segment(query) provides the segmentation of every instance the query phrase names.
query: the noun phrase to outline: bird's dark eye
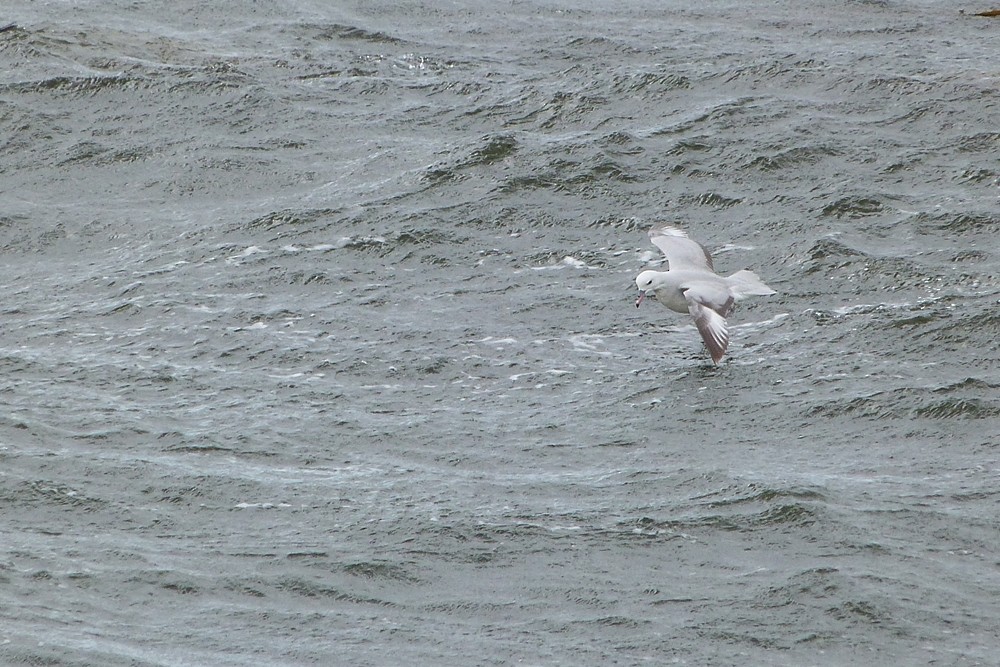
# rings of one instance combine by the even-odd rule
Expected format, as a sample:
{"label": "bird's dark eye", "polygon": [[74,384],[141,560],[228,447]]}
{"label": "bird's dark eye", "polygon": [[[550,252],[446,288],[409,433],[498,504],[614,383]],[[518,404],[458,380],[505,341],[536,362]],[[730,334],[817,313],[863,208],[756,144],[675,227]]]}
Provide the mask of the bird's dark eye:
{"label": "bird's dark eye", "polygon": [[652,280],[651,279],[646,281],[646,285],[650,285],[652,284]]}

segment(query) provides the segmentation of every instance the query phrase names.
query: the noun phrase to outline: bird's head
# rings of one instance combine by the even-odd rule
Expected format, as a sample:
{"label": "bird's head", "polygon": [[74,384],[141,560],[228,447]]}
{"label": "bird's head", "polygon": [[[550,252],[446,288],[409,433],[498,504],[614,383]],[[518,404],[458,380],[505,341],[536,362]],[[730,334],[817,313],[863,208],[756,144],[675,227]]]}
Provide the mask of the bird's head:
{"label": "bird's head", "polygon": [[649,292],[655,292],[662,283],[662,274],[656,271],[648,270],[639,274],[635,280],[639,293],[636,303],[636,307],[638,308]]}

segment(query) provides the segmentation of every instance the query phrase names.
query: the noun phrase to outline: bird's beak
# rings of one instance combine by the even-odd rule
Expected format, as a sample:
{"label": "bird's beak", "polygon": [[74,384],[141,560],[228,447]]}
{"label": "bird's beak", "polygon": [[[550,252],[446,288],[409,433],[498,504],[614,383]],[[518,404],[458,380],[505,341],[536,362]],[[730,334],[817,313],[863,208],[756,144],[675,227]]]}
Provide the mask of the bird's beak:
{"label": "bird's beak", "polygon": [[638,294],[638,297],[635,304],[638,309],[646,296],[646,291],[644,290],[640,290]]}

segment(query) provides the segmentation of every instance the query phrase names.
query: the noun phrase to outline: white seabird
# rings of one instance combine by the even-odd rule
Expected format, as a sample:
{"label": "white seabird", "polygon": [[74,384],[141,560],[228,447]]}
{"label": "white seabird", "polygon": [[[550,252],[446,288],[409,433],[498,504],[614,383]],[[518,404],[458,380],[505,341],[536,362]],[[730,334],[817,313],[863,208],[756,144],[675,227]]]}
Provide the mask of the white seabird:
{"label": "white seabird", "polygon": [[651,242],[665,254],[668,264],[668,271],[645,270],[634,279],[640,292],[636,303],[637,309],[650,292],[663,305],[677,312],[689,312],[714,363],[718,363],[727,350],[729,339],[726,318],[732,311],[735,302],[747,296],[771,295],[776,293],[751,271],[741,270],[725,278],[715,273],[711,256],[706,249],[680,229],[668,226],[648,231]]}

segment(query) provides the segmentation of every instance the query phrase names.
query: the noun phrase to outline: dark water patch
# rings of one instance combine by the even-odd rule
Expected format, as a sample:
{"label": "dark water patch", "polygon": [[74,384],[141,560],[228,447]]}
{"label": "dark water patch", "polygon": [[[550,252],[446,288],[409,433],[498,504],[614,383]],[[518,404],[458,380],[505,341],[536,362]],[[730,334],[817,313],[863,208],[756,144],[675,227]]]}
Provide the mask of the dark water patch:
{"label": "dark water patch", "polygon": [[[924,354],[931,343],[936,348],[945,345],[950,349],[968,344],[985,332],[996,332],[1000,336],[1000,319],[988,311],[984,314],[967,314],[956,305],[962,305],[964,301],[946,297],[923,300],[911,305],[879,304],[866,304],[835,310],[809,309],[806,313],[820,326],[836,325],[858,319],[862,321],[853,325],[854,331],[859,327],[874,332],[879,345],[895,345],[899,349]],[[963,304],[976,311],[975,299]],[[890,289],[896,289],[900,283],[891,283]],[[912,284],[919,286],[925,284],[922,280]]]}
{"label": "dark water patch", "polygon": [[479,564],[491,563],[501,556],[501,543],[515,535],[539,534],[543,529],[530,526],[512,525],[475,526],[445,525],[435,523],[422,526],[417,532],[408,533],[403,550],[408,558],[419,558],[423,556],[430,556],[448,562]]}
{"label": "dark water patch", "polygon": [[386,600],[353,593],[315,580],[296,577],[285,577],[275,581],[272,585],[276,590],[289,593],[302,598],[320,598],[333,601],[364,605],[370,605],[380,607],[390,607],[397,606],[393,602]]}
{"label": "dark water patch", "polygon": [[[209,495],[202,483],[197,485],[181,487],[170,487],[162,488],[148,487],[142,490],[144,494],[154,497],[157,502],[177,505],[182,504],[188,505],[202,501]],[[213,450],[220,450],[225,451],[224,448],[214,447]]]}
{"label": "dark water patch", "polygon": [[385,79],[378,68],[369,66],[354,66],[343,71],[340,76],[329,82],[330,86],[342,95],[363,97],[370,96],[380,96],[390,94],[398,94],[398,89],[394,83]]}
{"label": "dark water patch", "polygon": [[[865,290],[884,289],[895,291],[914,288],[926,290],[937,283],[938,277],[909,256],[886,256],[868,253],[833,239],[823,239],[814,243],[808,252],[808,258],[804,263],[806,274],[821,274],[840,281],[844,285],[850,285],[855,294],[866,293],[866,299],[871,298]],[[869,306],[859,306],[834,316],[855,315]]]}
{"label": "dark water patch", "polygon": [[880,419],[885,418],[902,418],[906,412],[884,406],[877,397],[858,397],[827,402],[819,406],[813,406],[805,411],[805,416],[809,418],[817,417],[836,418],[848,416]]}
{"label": "dark water patch", "polygon": [[388,240],[381,236],[363,235],[344,237],[338,242],[337,247],[355,251],[383,255],[391,251],[392,246]]}
{"label": "dark water patch", "polygon": [[160,594],[164,591],[178,595],[200,595],[203,591],[198,578],[189,576],[167,569],[160,570],[144,570],[127,577],[126,583],[142,588],[148,588],[151,594]]}
{"label": "dark water patch", "polygon": [[61,166],[67,166],[77,162],[96,162],[96,158],[111,150],[111,148],[92,141],[87,141],[76,144],[69,149],[68,154],[59,164]]}
{"label": "dark water patch", "polygon": [[288,209],[279,211],[272,211],[251,220],[241,225],[242,229],[254,232],[279,232],[269,238],[273,240],[284,239],[289,236],[305,235],[309,232],[325,230],[332,222],[340,212],[333,209]]}
{"label": "dark water patch", "polygon": [[830,238],[819,240],[812,246],[808,252],[810,259],[819,261],[842,258],[865,256],[862,252],[851,247],[842,242]]}
{"label": "dark water patch", "polygon": [[701,153],[712,150],[716,147],[707,137],[703,138],[683,139],[675,143],[663,152],[667,155],[684,155],[690,153]]}
{"label": "dark water patch", "polygon": [[922,160],[919,157],[895,162],[888,165],[883,169],[883,173],[888,174],[894,174],[899,172],[908,171],[917,168]]}
{"label": "dark water patch", "polygon": [[301,81],[308,81],[319,80],[344,76],[352,76],[356,73],[341,69],[322,69],[322,70],[299,75],[296,78]]}
{"label": "dark water patch", "polygon": [[[0,656],[6,665],[13,667],[87,667],[94,664],[101,664],[110,666],[135,667],[154,667],[157,662],[129,658],[120,660],[119,656],[109,653],[102,653],[92,654],[88,651],[81,651],[57,645],[48,645],[33,649],[13,650],[6,648],[0,648]],[[65,653],[72,653],[74,657],[66,658]]]}
{"label": "dark water patch", "polygon": [[596,184],[626,184],[639,181],[638,177],[625,170],[620,161],[602,157],[597,157],[581,162],[566,160],[556,160],[551,162],[548,169],[528,175],[522,174],[509,177],[502,182],[499,191],[508,194],[538,190],[549,190],[561,193],[574,193],[588,197],[598,196],[600,192],[595,189]]}
{"label": "dark water patch", "polygon": [[96,76],[78,77],[62,76],[36,81],[0,84],[0,93],[9,94],[36,94],[48,97],[54,93],[66,94],[70,96],[92,96],[111,91],[134,92],[154,87],[148,79],[125,75],[110,75],[106,76],[94,75]]}
{"label": "dark water patch", "polygon": [[880,199],[868,196],[853,196],[841,198],[824,206],[819,213],[823,216],[841,218],[845,217],[855,219],[878,215],[884,212],[887,207]]}
{"label": "dark water patch", "polygon": [[814,568],[779,578],[779,582],[753,592],[753,599],[744,604],[730,603],[737,608],[720,618],[713,626],[700,628],[706,635],[744,646],[761,647],[772,653],[776,651],[788,652],[803,646],[812,652],[817,649],[830,650],[841,643],[846,628],[855,620],[832,615],[831,611],[835,604],[856,592],[857,586],[849,577],[836,568]]}
{"label": "dark water patch", "polygon": [[222,588],[227,591],[254,599],[266,598],[267,594],[266,590],[268,586],[259,580],[244,578],[235,579],[229,578],[222,581]]}
{"label": "dark water patch", "polygon": [[957,234],[977,233],[1000,234],[1000,215],[993,213],[952,212],[934,215],[925,213],[917,214],[916,219],[917,229],[940,231]]}
{"label": "dark water patch", "polygon": [[487,137],[483,145],[473,150],[468,157],[451,165],[430,167],[423,175],[424,179],[434,184],[447,182],[459,178],[463,171],[477,167],[493,165],[511,158],[516,152],[518,148],[518,141],[511,135],[496,135],[498,136]]}
{"label": "dark water patch", "polygon": [[752,483],[735,495],[728,495],[722,499],[709,502],[708,507],[722,507],[747,503],[770,502],[778,499],[791,498],[809,500],[820,500],[824,497],[819,491],[807,489],[778,489],[760,488]]}
{"label": "dark water patch", "polygon": [[143,309],[141,305],[131,300],[117,301],[103,306],[102,310],[99,314],[103,316],[120,316],[133,317],[140,316]]}
{"label": "dark water patch", "polygon": [[936,309],[932,311],[928,311],[905,317],[891,319],[890,326],[894,328],[904,328],[919,327],[941,320],[939,319],[950,317],[951,313],[946,310]]}
{"label": "dark water patch", "polygon": [[925,327],[915,331],[912,335],[922,340],[922,342],[931,341],[936,344],[946,344],[952,347],[975,345],[982,347],[980,341],[982,336],[1000,337],[1000,313],[989,307],[985,312],[965,314],[960,311],[955,312],[951,318],[944,319],[936,326],[932,323]]}
{"label": "dark water patch", "polygon": [[522,603],[516,602],[505,603],[482,599],[478,600],[468,600],[437,602],[428,602],[420,605],[420,609],[427,612],[436,612],[449,615],[466,616],[471,613],[510,613],[519,607]]}
{"label": "dark water patch", "polygon": [[914,413],[916,417],[935,419],[951,419],[955,418],[984,419],[1000,416],[1000,401],[973,398],[948,399],[934,402],[915,408]]}
{"label": "dark water patch", "polygon": [[438,249],[449,246],[462,244],[467,240],[457,234],[437,228],[427,227],[410,227],[399,231],[392,238],[391,244],[397,249],[409,246],[431,247]]}
{"label": "dark water patch", "polygon": [[713,192],[709,192],[698,195],[687,195],[681,198],[680,202],[721,209],[725,209],[742,204],[743,198],[732,198]]}
{"label": "dark water patch", "polygon": [[659,94],[691,88],[691,81],[687,76],[679,74],[656,72],[639,72],[641,73],[621,74],[611,78],[611,89],[618,94]]}
{"label": "dark water patch", "polygon": [[[727,69],[720,75],[726,83],[732,83],[746,79],[753,81],[780,79],[785,75],[793,73],[801,67],[796,61],[785,59],[775,59],[765,58],[759,62],[748,64],[743,64]],[[817,64],[812,61],[800,61],[802,69],[812,70]]]}
{"label": "dark water patch", "polygon": [[763,155],[755,158],[746,166],[764,171],[778,171],[790,168],[795,168],[805,165],[815,165],[827,158],[837,156],[841,154],[839,150],[825,146],[808,146],[804,147],[796,147],[780,151],[772,155]]}
{"label": "dark water patch", "polygon": [[420,360],[421,364],[416,368],[417,372],[424,375],[438,375],[443,373],[453,367],[455,360],[451,357],[441,356],[435,357],[424,357]]}
{"label": "dark water patch", "polygon": [[68,37],[62,37],[58,29],[31,29],[15,25],[0,35],[0,55],[10,58],[11,62],[23,67],[59,57],[78,42]]}
{"label": "dark water patch", "polygon": [[650,625],[652,621],[624,616],[618,615],[610,615],[588,620],[574,621],[578,625],[595,625],[615,629],[637,629],[646,625]]}
{"label": "dark water patch", "polygon": [[[250,515],[257,509],[281,511],[295,511],[283,501],[285,494],[278,494],[279,498],[271,502],[251,503],[246,500],[259,497],[262,485],[258,480],[230,475],[204,474],[206,475],[177,476],[166,481],[154,480],[149,483],[144,482],[140,492],[148,501],[208,512],[222,511],[234,521],[251,520],[249,516],[238,519],[233,517],[241,514]],[[177,456],[178,463],[195,466],[208,465],[225,459],[242,460],[248,464],[271,460],[283,454],[279,451],[268,451],[261,448],[254,451],[240,438],[221,435],[214,438],[223,443],[232,443],[234,451],[227,451],[224,447],[221,451],[190,452]],[[288,445],[275,437],[276,448]]]}
{"label": "dark water patch", "polygon": [[806,263],[806,273],[828,272],[848,267],[856,262],[869,258],[866,254],[834,239],[827,238],[818,241],[807,251],[808,259]]}
{"label": "dark water patch", "polygon": [[569,124],[583,121],[597,110],[606,104],[607,100],[602,96],[576,92],[558,92],[550,97],[535,114],[539,128],[553,130],[564,124]]}
{"label": "dark water patch", "polygon": [[[409,88],[425,90],[427,94],[432,96],[477,99],[491,92],[490,86],[486,82],[459,80],[447,80],[445,81],[429,81],[421,83],[413,83]],[[448,62],[446,68],[460,67],[460,63]],[[492,111],[498,111],[493,106]]]}
{"label": "dark water patch", "polygon": [[[196,444],[177,444],[164,446],[163,451],[168,452],[190,454],[234,454],[238,452],[234,448],[213,443],[200,442]],[[157,435],[158,439],[168,438],[175,439],[187,438],[181,434],[172,433]],[[165,496],[160,499],[165,499],[170,502],[174,502],[180,499],[178,496]]]}
{"label": "dark water patch", "polygon": [[937,393],[951,393],[957,391],[975,390],[976,391],[989,392],[1000,389],[1000,384],[987,382],[978,378],[969,377],[964,380],[942,387],[937,388],[933,391]]}
{"label": "dark water patch", "polygon": [[417,577],[413,576],[407,569],[397,564],[381,561],[361,561],[352,563],[343,566],[344,571],[351,575],[370,580],[415,583],[422,581]]}
{"label": "dark water patch", "polygon": [[[471,531],[471,535],[479,540],[501,546],[508,541],[513,540],[523,541],[527,543],[536,540],[549,543],[553,540],[572,539],[572,535],[568,535],[550,530],[547,525],[554,520],[570,523],[580,523],[576,517],[556,515],[541,514],[537,515],[516,515],[511,517],[512,521],[500,523],[483,523],[475,526]],[[539,543],[538,549],[547,548]]]}
{"label": "dark water patch", "polygon": [[619,39],[602,35],[597,36],[575,37],[567,42],[567,47],[578,53],[591,51],[612,52],[627,56],[634,56],[644,52]]}
{"label": "dark water patch", "polygon": [[735,523],[736,528],[750,527],[755,528],[788,524],[798,526],[807,526],[815,523],[818,519],[815,512],[812,508],[796,503],[779,505],[746,517]]}
{"label": "dark water patch", "polygon": [[499,135],[489,138],[484,146],[473,151],[468,162],[462,166],[468,166],[491,165],[505,160],[514,154],[518,147],[518,142],[512,135]]}
{"label": "dark water patch", "polygon": [[601,144],[609,148],[614,148],[619,151],[624,147],[634,147],[634,152],[641,152],[642,148],[638,145],[640,143],[637,138],[628,132],[622,131],[615,131],[601,138]]}
{"label": "dark water patch", "polygon": [[836,568],[826,568],[820,567],[797,573],[781,586],[769,588],[767,594],[770,601],[780,605],[797,601],[807,597],[811,601],[837,597],[843,586],[842,576]]}
{"label": "dark water patch", "polygon": [[574,184],[585,184],[597,181],[614,181],[622,183],[632,183],[639,180],[637,177],[627,172],[620,162],[608,159],[598,160],[590,169],[589,174],[576,178],[571,181]]}
{"label": "dark water patch", "polygon": [[688,530],[695,527],[711,527],[728,531],[751,531],[783,525],[803,527],[811,525],[818,521],[818,517],[814,509],[801,503],[781,503],[758,512],[754,512],[708,515],[692,520],[688,519],[685,523]]}
{"label": "dark water patch", "polygon": [[957,180],[972,183],[979,184],[983,183],[1000,185],[1000,173],[992,169],[972,167],[963,170],[956,178]]}
{"label": "dark water patch", "polygon": [[[816,504],[824,498],[819,492],[807,489],[760,489],[750,485],[747,489],[733,493],[725,490],[711,493],[705,498],[701,498],[694,511],[687,510],[684,517],[659,520],[644,517],[636,523],[636,534],[648,537],[664,536],[670,538],[683,533],[695,532],[709,528],[727,531],[751,532],[778,526],[810,526],[819,520]],[[725,496],[716,500],[710,498],[717,495]]]}
{"label": "dark water patch", "polygon": [[[189,66],[174,66],[141,72],[147,80],[163,87],[167,93],[177,96],[186,93],[192,93],[199,97],[214,96],[250,86],[257,82],[256,62],[212,58]],[[268,99],[265,93],[260,99]]]}
{"label": "dark water patch", "polygon": [[1000,132],[981,132],[961,139],[956,147],[958,151],[965,153],[976,153],[983,152],[995,155],[1000,148]]}
{"label": "dark water patch", "polygon": [[506,194],[513,194],[518,192],[545,189],[551,189],[557,191],[561,191],[566,189],[564,179],[561,178],[558,172],[549,172],[538,174],[513,176],[505,179],[500,187],[500,191]]}
{"label": "dark water patch", "polygon": [[986,500],[993,501],[1000,494],[1000,490],[995,490],[991,489],[986,491],[977,491],[965,493],[960,493],[952,494],[951,498],[959,502],[971,502],[973,503]]}
{"label": "dark water patch", "polygon": [[643,444],[629,439],[624,439],[624,438],[599,443],[595,446],[601,447],[616,448],[634,448],[642,445]]}
{"label": "dark water patch", "polygon": [[166,591],[175,593],[181,595],[191,595],[198,594],[202,591],[196,584],[189,581],[181,580],[172,580],[160,584],[160,587]]}
{"label": "dark water patch", "polygon": [[877,95],[883,95],[887,94],[894,97],[908,97],[916,99],[921,98],[938,87],[938,82],[926,78],[901,75],[879,75],[867,79],[853,88],[854,92],[858,93],[862,92],[873,93]]}
{"label": "dark water patch", "polygon": [[[902,110],[877,121],[873,122],[873,126],[889,128],[893,130],[909,127],[916,131],[920,131],[928,124],[934,122],[935,117],[941,113],[941,108],[939,104],[931,102],[923,103],[901,104],[897,106]],[[909,158],[906,163],[912,165],[917,165],[927,157],[923,154],[918,154],[918,156]]]}
{"label": "dark water patch", "polygon": [[449,167],[438,166],[429,168],[423,173],[422,178],[426,181],[433,185],[450,182],[464,177],[457,169]]}
{"label": "dark water patch", "polygon": [[607,216],[589,222],[587,226],[590,228],[607,228],[614,229],[623,234],[627,234],[631,235],[637,232],[645,233],[652,225],[645,221],[630,217],[623,218],[615,216]]}
{"label": "dark water patch", "polygon": [[891,621],[891,616],[872,602],[864,600],[852,600],[828,609],[826,613],[839,620],[854,623],[866,623],[877,624]]}
{"label": "dark water patch", "polygon": [[329,553],[324,551],[297,551],[295,552],[291,552],[286,555],[286,558],[296,560],[304,560],[310,562],[325,562],[329,557]]}
{"label": "dark water patch", "polygon": [[33,231],[30,227],[31,218],[23,215],[6,215],[0,214],[0,242],[6,246],[17,241],[10,235],[17,234],[29,234]]}
{"label": "dark water patch", "polygon": [[367,42],[375,44],[391,44],[396,45],[405,43],[404,40],[380,31],[368,29],[352,25],[335,23],[326,24],[320,23],[307,23],[295,25],[282,30],[292,32],[296,36],[302,36],[321,41],[352,41]]}
{"label": "dark water patch", "polygon": [[978,262],[983,262],[991,258],[991,254],[985,251],[973,250],[964,250],[954,254],[949,260],[955,263]]}
{"label": "dark water patch", "polygon": [[902,387],[865,396],[834,400],[808,408],[804,413],[806,417],[816,417],[835,418],[847,416],[871,419],[989,419],[1000,415],[1000,399],[993,397],[966,396],[941,399],[934,396],[938,389]]}
{"label": "dark water patch", "polygon": [[291,271],[287,273],[287,280],[288,284],[297,285],[317,285],[334,286],[352,282],[354,281],[350,276],[342,274],[334,274],[330,272],[322,271]]}
{"label": "dark water patch", "polygon": [[107,507],[109,503],[98,498],[92,497],[67,485],[52,481],[45,480],[24,481],[17,486],[0,495],[0,501],[17,506],[52,506],[67,509],[74,509],[82,511],[95,511]]}

